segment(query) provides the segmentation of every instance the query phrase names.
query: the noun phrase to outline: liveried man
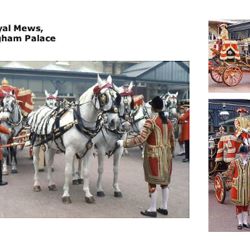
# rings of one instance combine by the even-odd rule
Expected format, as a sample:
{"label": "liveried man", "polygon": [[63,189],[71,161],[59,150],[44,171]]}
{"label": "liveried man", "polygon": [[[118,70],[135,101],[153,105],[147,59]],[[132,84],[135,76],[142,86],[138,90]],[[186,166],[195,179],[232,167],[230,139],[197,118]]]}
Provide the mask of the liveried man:
{"label": "liveried man", "polygon": [[[169,186],[171,178],[172,168],[172,156],[174,152],[174,140],[173,127],[171,121],[167,118],[162,110],[163,108],[163,100],[157,95],[149,104],[151,105],[152,113],[151,118],[147,119],[140,134],[131,138],[124,140],[119,140],[117,144],[126,148],[133,147],[144,144],[144,160],[143,164],[144,170],[145,180],[148,184],[149,191],[151,202],[150,207],[146,210],[141,212],[142,215],[152,217],[157,217],[157,212],[164,215],[168,215],[168,206]],[[161,207],[157,209],[157,185],[161,185],[162,195],[162,203]]]}

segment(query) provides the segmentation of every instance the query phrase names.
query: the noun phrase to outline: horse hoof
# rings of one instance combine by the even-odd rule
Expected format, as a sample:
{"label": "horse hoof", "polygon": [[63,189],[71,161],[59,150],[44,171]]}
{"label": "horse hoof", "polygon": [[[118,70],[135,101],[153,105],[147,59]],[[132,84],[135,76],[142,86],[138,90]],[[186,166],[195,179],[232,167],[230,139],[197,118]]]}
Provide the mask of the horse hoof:
{"label": "horse hoof", "polygon": [[68,204],[72,203],[71,198],[68,196],[64,196],[63,198],[62,196],[62,201],[64,204]]}
{"label": "horse hoof", "polygon": [[57,191],[57,188],[55,184],[51,184],[53,185],[48,186],[49,191]]}
{"label": "horse hoof", "polygon": [[15,169],[12,169],[11,172],[13,174],[17,174],[19,172]]}
{"label": "horse hoof", "polygon": [[100,197],[104,197],[105,195],[104,191],[97,191],[97,196]]}
{"label": "horse hoof", "polygon": [[85,197],[85,201],[90,204],[95,203],[95,200],[93,196],[89,196],[91,197]]}
{"label": "horse hoof", "polygon": [[33,187],[33,191],[36,192],[40,192],[41,191],[41,187],[38,185],[37,185]]}
{"label": "horse hoof", "polygon": [[72,181],[72,185],[78,185],[79,183],[77,179],[73,180]]}
{"label": "horse hoof", "polygon": [[114,193],[114,197],[119,198],[123,197],[122,192],[118,191],[120,192],[116,191]]}
{"label": "horse hoof", "polygon": [[83,184],[84,182],[82,178],[78,179],[78,184]]}
{"label": "horse hoof", "polygon": [[41,172],[45,172],[45,169],[40,169],[37,171]]}

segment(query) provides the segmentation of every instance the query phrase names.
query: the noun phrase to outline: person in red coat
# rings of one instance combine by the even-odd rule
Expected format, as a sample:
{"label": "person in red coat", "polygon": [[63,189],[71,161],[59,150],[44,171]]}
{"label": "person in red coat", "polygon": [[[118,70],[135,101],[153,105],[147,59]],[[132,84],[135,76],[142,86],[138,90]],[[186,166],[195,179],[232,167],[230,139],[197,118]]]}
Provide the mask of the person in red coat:
{"label": "person in red coat", "polygon": [[190,127],[189,123],[190,117],[189,104],[186,104],[182,106],[184,108],[184,112],[179,118],[179,123],[183,124],[182,125],[182,135],[181,137],[185,144],[185,159],[183,159],[183,162],[189,162],[189,133]]}
{"label": "person in red coat", "polygon": [[[5,127],[1,125],[0,126],[0,135],[1,133],[6,134],[10,134],[11,133],[11,129]],[[2,153],[1,144],[0,145],[0,161],[2,161],[3,157]]]}
{"label": "person in red coat", "polygon": [[[168,187],[170,183],[172,171],[172,157],[174,150],[174,140],[173,127],[171,121],[167,118],[162,110],[163,108],[163,101],[158,95],[150,101],[149,103],[152,108],[152,118],[147,119],[140,134],[131,138],[124,140],[119,140],[117,144],[126,148],[133,147],[144,144],[144,161],[143,163],[145,180],[148,184],[151,201],[149,209],[140,212],[142,215],[152,217],[157,217],[157,212],[168,216],[168,203],[169,189]],[[160,208],[156,209],[157,201],[157,185],[160,185],[162,190],[162,204]]]}
{"label": "person in red coat", "polygon": [[238,221],[238,225],[237,227],[240,231],[244,228],[250,228],[248,221],[248,209],[250,201],[250,160],[248,156],[248,146],[244,145],[240,147],[239,153],[239,157],[231,161],[227,171],[223,173],[223,176],[227,178],[232,181],[231,194],[231,199],[232,203],[236,205],[236,213]]}
{"label": "person in red coat", "polygon": [[[4,181],[2,179],[2,163],[3,157],[1,145],[0,143],[0,186],[6,185],[8,183]],[[9,129],[1,125],[0,126],[0,135],[1,133],[5,134],[9,134],[11,133],[11,129]]]}
{"label": "person in red coat", "polygon": [[[179,131],[178,140],[180,150],[178,154],[176,155],[181,156],[185,155],[184,142],[183,138],[183,134],[182,129],[183,131],[183,125],[184,123],[182,121],[178,120]],[[180,105],[179,112],[179,116],[183,114],[184,112],[184,108],[181,106]]]}

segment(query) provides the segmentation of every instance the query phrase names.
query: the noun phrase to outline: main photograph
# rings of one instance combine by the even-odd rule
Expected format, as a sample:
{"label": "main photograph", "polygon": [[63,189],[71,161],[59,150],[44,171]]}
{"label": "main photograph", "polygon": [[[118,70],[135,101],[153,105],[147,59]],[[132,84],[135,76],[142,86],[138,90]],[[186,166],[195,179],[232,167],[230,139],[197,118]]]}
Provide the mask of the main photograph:
{"label": "main photograph", "polygon": [[5,218],[18,217],[22,218],[35,217],[53,218],[57,217],[94,218],[144,218],[148,217],[173,218],[189,218],[189,62],[185,61],[0,61],[0,90],[1,105],[0,116],[0,133],[1,138],[0,149],[0,217]]}

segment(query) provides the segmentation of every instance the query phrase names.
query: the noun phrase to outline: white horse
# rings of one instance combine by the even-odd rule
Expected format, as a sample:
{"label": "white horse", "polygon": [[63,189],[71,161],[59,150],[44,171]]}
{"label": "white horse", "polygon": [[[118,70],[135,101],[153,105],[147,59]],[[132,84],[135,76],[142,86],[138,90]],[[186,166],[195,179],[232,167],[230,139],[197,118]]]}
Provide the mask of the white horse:
{"label": "white horse", "polygon": [[[170,119],[177,116],[177,102],[178,92],[174,93],[171,93],[169,92],[160,96],[162,98],[163,102],[163,111],[165,112],[169,119]],[[151,106],[148,101],[147,103],[145,103],[146,110],[148,114],[149,118],[152,115]]]}
{"label": "white horse", "polygon": [[[57,96],[58,98],[58,90],[56,90],[54,94],[50,93],[49,94],[47,90],[44,91],[45,95],[45,104],[43,104],[51,109],[54,109],[58,107],[59,103]],[[32,118],[36,113],[36,111],[33,111],[29,114],[28,119],[29,120],[34,119]],[[28,141],[26,144],[26,146],[30,146],[30,142]],[[32,156],[32,148],[30,148],[30,153]]]}
{"label": "white horse", "polygon": [[167,116],[171,119],[172,117],[176,117],[177,115],[177,102],[178,92],[174,93],[176,94],[168,92],[167,94],[162,97],[162,98],[164,101],[164,111],[168,112],[167,113]]}
{"label": "white horse", "polygon": [[58,90],[56,90],[54,94],[46,92],[48,91],[46,90],[45,89],[46,102],[45,106],[46,104],[49,108],[53,109],[57,107],[58,105],[58,97],[57,99],[58,94]]}
{"label": "white horse", "polygon": [[[47,92],[47,90],[43,91],[45,92],[45,104],[42,106],[46,105],[45,106],[51,109],[56,109],[54,108],[58,107],[58,97],[57,99],[58,94],[58,90],[56,90],[54,94],[50,93]],[[36,114],[37,110],[36,111],[32,111],[28,116],[28,121],[32,120],[34,115]]]}
{"label": "white horse", "polygon": [[[1,124],[6,127],[11,129],[12,131],[11,135],[1,134],[1,144],[8,144],[9,141],[12,137],[17,136],[22,129],[23,125],[22,120],[23,122],[23,118],[20,107],[15,96],[15,95],[14,91],[8,92],[4,92],[5,96],[3,100],[3,110],[4,112],[9,114],[8,118],[7,119],[2,121]],[[16,151],[16,147],[12,147],[12,152],[10,161],[11,169],[11,173],[17,173]],[[7,176],[8,172],[7,159],[8,152],[7,148],[3,148],[3,169],[2,173]]]}
{"label": "white horse", "polygon": [[[129,131],[133,134],[138,134],[141,132],[146,120],[147,119],[149,118],[152,112],[151,111],[151,107],[148,103],[149,107],[147,109],[146,105],[141,105],[139,106],[132,112],[131,117],[131,131]],[[142,152],[141,153],[141,157],[144,158],[144,152],[143,147],[140,147]]]}
{"label": "white horse", "polygon": [[[130,121],[129,123],[131,108],[132,100],[132,92],[133,84],[132,81],[128,87],[119,87],[114,86],[114,89],[119,93],[120,97],[119,103],[116,104],[119,106],[118,110],[113,110],[110,112],[105,113],[105,122],[103,127],[100,132],[96,137],[95,147],[97,152],[98,162],[98,168],[97,191],[97,196],[100,197],[106,196],[102,186],[102,178],[104,170],[104,166],[105,154],[109,157],[113,156],[113,181],[114,197],[122,197],[122,193],[119,187],[118,180],[120,162],[122,155],[123,151],[123,147],[117,147],[116,142],[121,139],[125,139],[130,128]],[[79,163],[75,166],[76,168],[73,179],[73,183],[76,184],[81,183],[81,179],[79,175]]]}
{"label": "white horse", "polygon": [[92,155],[92,146],[95,142],[95,138],[102,126],[102,122],[99,118],[102,113],[108,111],[113,107],[117,93],[113,90],[112,79],[110,75],[105,82],[98,76],[97,84],[90,88],[80,97],[79,104],[73,107],[58,113],[46,107],[41,107],[29,122],[31,127],[32,138],[34,146],[33,152],[34,154],[33,161],[35,170],[34,179],[34,191],[41,191],[38,175],[38,169],[39,153],[38,155],[39,144],[46,144],[46,164],[48,168],[48,172],[49,190],[55,190],[56,188],[55,184],[52,179],[51,170],[55,153],[59,148],[65,152],[65,180],[63,190],[62,201],[65,203],[71,203],[69,189],[69,185],[72,178],[72,170],[73,160],[76,154],[82,158],[83,165],[82,170],[82,175],[84,179],[83,189],[86,202],[90,203],[94,203],[94,198],[89,189],[89,176],[88,169],[91,153]]}

